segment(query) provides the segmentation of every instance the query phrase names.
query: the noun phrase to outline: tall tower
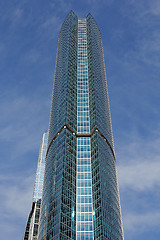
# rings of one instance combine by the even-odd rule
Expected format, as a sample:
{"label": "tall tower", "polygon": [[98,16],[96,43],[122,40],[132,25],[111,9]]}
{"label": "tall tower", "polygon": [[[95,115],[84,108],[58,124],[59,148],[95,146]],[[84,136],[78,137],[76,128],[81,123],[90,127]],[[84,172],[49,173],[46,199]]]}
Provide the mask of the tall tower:
{"label": "tall tower", "polygon": [[102,42],[100,32],[94,19],[90,14],[85,18],[79,18],[71,11],[65,20],[61,28],[59,36],[54,82],[48,137],[48,147],[46,155],[46,163],[39,234],[38,240],[56,240],[60,239],[91,240],[95,239],[112,240],[123,240],[123,234],[116,167],[109,104],[103,52]]}
{"label": "tall tower", "polygon": [[40,217],[40,212],[42,195],[43,183],[44,174],[45,164],[45,159],[47,148],[47,144],[48,134],[46,131],[43,135],[41,144],[40,148],[39,153],[37,168],[35,181],[34,188],[32,203],[32,207],[29,215],[26,227],[24,236],[24,240],[37,240],[38,238],[39,221]]}

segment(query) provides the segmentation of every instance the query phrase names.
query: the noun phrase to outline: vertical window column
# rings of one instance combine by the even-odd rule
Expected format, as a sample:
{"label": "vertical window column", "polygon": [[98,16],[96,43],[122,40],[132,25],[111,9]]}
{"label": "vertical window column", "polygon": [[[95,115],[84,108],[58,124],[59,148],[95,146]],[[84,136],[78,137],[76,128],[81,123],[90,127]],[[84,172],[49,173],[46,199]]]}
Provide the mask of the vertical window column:
{"label": "vertical window column", "polygon": [[[91,145],[89,137],[82,137],[77,139],[77,160],[76,193],[76,240],[94,240],[93,227],[93,214],[92,191],[92,187],[91,164]],[[77,134],[89,134],[90,132],[89,102],[88,72],[87,46],[87,36],[86,19],[78,19],[78,70],[77,75],[78,79],[77,84]]]}

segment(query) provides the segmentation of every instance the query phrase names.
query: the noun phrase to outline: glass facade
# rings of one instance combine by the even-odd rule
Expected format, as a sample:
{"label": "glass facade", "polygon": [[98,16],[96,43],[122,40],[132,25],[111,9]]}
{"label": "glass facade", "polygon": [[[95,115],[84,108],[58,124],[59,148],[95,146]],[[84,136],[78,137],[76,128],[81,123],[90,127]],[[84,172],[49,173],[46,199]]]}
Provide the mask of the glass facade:
{"label": "glass facade", "polygon": [[43,183],[45,167],[45,159],[47,148],[48,131],[47,133],[46,131],[43,135],[40,149],[39,154],[37,167],[35,183],[34,188],[32,203],[32,208],[29,215],[28,219],[24,236],[24,240],[37,240],[38,238],[39,223],[40,217],[41,201],[42,197]]}
{"label": "glass facade", "polygon": [[47,148],[48,133],[47,132],[43,134],[41,145],[39,153],[37,168],[36,175],[35,183],[34,187],[33,198],[33,202],[35,202],[42,198],[43,182],[44,176],[45,164],[45,160]]}
{"label": "glass facade", "polygon": [[116,168],[109,103],[101,35],[97,25],[91,14],[84,18],[79,18],[71,11],[66,18],[61,28],[59,36],[55,71],[53,92],[49,126],[48,141],[48,146],[46,156],[46,160],[44,182],[38,240],[67,240],[71,239],[78,240],[123,240],[123,233]]}
{"label": "glass facade", "polygon": [[44,191],[43,189],[41,216],[39,234],[39,239],[75,239],[76,235],[76,161],[77,141],[75,133],[77,129],[77,50],[78,18],[72,11],[66,18],[61,28],[59,37],[55,73],[50,119],[49,125],[48,148],[46,156],[46,164],[44,182]]}
{"label": "glass facade", "polygon": [[93,17],[92,17],[90,13],[87,17],[87,23],[88,57],[88,68],[89,82],[90,100],[89,98],[90,106],[90,121],[91,131],[94,132],[91,138],[91,150],[92,172],[93,205],[95,210],[94,225],[94,233],[95,239],[107,239],[115,240],[123,239],[123,234],[119,195],[116,168],[112,130],[110,112],[106,77],[102,42],[101,35],[98,27]]}
{"label": "glass facade", "polygon": [[[90,137],[77,137],[77,159],[76,170],[77,168],[76,175],[76,240],[87,239],[93,239],[93,215],[92,192],[92,188],[91,165],[91,148]],[[77,80],[78,78],[77,85],[77,134],[90,134],[90,127],[89,104],[89,97],[88,74],[88,69],[87,46],[87,32],[86,19],[78,19],[78,57]]]}

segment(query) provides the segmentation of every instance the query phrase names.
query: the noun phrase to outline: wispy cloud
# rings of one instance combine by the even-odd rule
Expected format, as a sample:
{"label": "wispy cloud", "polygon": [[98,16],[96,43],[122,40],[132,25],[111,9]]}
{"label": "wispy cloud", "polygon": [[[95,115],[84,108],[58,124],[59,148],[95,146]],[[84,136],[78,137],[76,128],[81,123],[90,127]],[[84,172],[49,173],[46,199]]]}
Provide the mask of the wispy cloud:
{"label": "wispy cloud", "polygon": [[142,63],[149,65],[147,66],[152,66],[159,67],[160,65],[160,32],[153,28],[154,29],[149,30],[149,31],[139,35],[138,37],[138,33],[134,44],[134,49],[132,49],[126,52],[124,56],[124,60],[125,59],[127,63],[133,63],[131,64]]}
{"label": "wispy cloud", "polygon": [[160,4],[159,0],[143,0],[138,2],[135,0],[131,0],[129,4],[131,4],[134,9],[135,9],[141,18],[143,18],[150,14],[156,16],[158,16],[160,13]]}
{"label": "wispy cloud", "polygon": [[151,1],[151,0],[149,2],[149,12],[150,12],[154,15],[156,15],[154,16],[160,15],[160,1],[158,0]]}
{"label": "wispy cloud", "polygon": [[40,62],[41,57],[42,57],[39,51],[35,50],[36,49],[32,49],[27,53],[26,57],[24,57],[26,61],[30,63],[34,63],[34,64],[38,62],[39,60]]}
{"label": "wispy cloud", "polygon": [[[6,213],[10,213],[10,217],[14,217],[15,214],[20,217],[26,217],[27,212],[30,206],[28,199],[30,199],[31,201],[33,190],[33,179],[35,178],[28,173],[23,176],[19,175],[20,176],[10,175],[1,176],[0,193],[1,200],[3,199],[2,203],[1,204],[1,214],[4,213],[7,217]],[[19,183],[18,185],[16,184]]]}
{"label": "wispy cloud", "polygon": [[[8,144],[8,149],[11,149],[11,154],[6,162],[2,162],[5,164],[9,163],[9,162],[13,164],[17,164],[18,158],[20,161],[20,157],[29,151],[33,151],[39,148],[40,140],[36,133],[40,127],[42,132],[46,130],[48,126],[47,121],[45,126],[45,119],[49,114],[50,102],[46,96],[40,98],[39,93],[35,93],[34,97],[21,96],[20,92],[14,92],[14,94],[9,91],[12,94],[7,99],[3,98],[0,105],[1,117],[2,115],[0,122],[1,126],[0,137],[0,142]],[[48,114],[44,115],[43,112],[47,110],[48,108]],[[16,158],[16,162],[12,160]]]}
{"label": "wispy cloud", "polygon": [[[105,55],[108,59],[107,71],[111,71],[108,81],[112,85],[108,92],[112,94],[112,111],[115,111],[113,119],[115,123],[114,127],[118,133],[114,140],[119,140],[116,146],[116,152],[121,196],[124,227],[129,237],[133,233],[145,232],[154,230],[159,231],[157,224],[160,220],[158,211],[159,207],[159,176],[160,140],[158,123],[159,119],[159,92],[159,65],[160,37],[159,26],[160,2],[156,0],[129,1],[125,0],[119,4],[114,0],[97,0],[67,1],[63,0],[45,1],[29,1],[25,0],[17,1],[6,0],[4,3],[0,2],[0,18],[1,40],[0,47],[1,57],[0,61],[1,75],[0,124],[1,164],[0,190],[1,202],[0,207],[1,219],[1,239],[21,239],[25,228],[25,224],[30,210],[34,179],[33,173],[37,163],[38,151],[42,133],[48,126],[54,66],[52,59],[56,57],[56,51],[59,29],[65,17],[71,9],[80,17],[85,17],[90,11],[102,31],[103,42],[107,47]],[[152,71],[156,67],[154,77]]]}
{"label": "wispy cloud", "polygon": [[160,142],[160,137],[158,133],[153,130],[150,130],[150,138],[139,136],[132,133],[128,138],[128,142],[126,146],[122,144],[117,156],[119,160],[120,165],[118,166],[118,170],[121,188],[129,188],[135,191],[146,191],[150,190],[152,191],[160,185],[160,174],[159,176],[160,168],[160,148],[159,150]]}
{"label": "wispy cloud", "polygon": [[[9,239],[21,239],[23,235],[25,227],[25,222],[27,221],[27,217],[31,208],[31,202],[33,190],[33,178],[34,180],[33,173],[29,172],[30,171],[25,172],[23,170],[23,177],[19,172],[19,174],[15,176],[15,174],[9,174],[1,175],[0,180],[1,181],[0,186],[0,196],[1,200],[0,209],[1,218],[0,222],[1,236],[6,238]],[[23,228],[23,232],[21,232],[21,224]]]}
{"label": "wispy cloud", "polygon": [[39,33],[44,34],[48,36],[50,40],[56,37],[57,39],[58,32],[59,32],[62,21],[61,20],[58,16],[54,15],[55,16],[52,16],[48,18],[46,18],[44,22],[40,25],[39,32]]}
{"label": "wispy cloud", "polygon": [[160,211],[156,210],[154,211],[143,213],[129,213],[124,216],[125,218],[125,227],[126,231],[130,231],[132,234],[138,231],[139,233],[142,232],[152,229],[153,232],[156,228],[156,231],[160,231],[159,229],[160,215]]}
{"label": "wispy cloud", "polygon": [[[152,0],[147,0],[137,1],[134,0],[130,1],[126,1],[125,5],[120,6],[121,16],[121,23],[118,27],[112,34],[112,40],[118,43],[119,41],[119,46],[123,46],[118,49],[121,53],[120,59],[123,58],[123,62],[129,63],[135,65],[146,64],[146,65],[159,68],[160,64],[160,43],[159,45],[160,39],[159,25],[160,19],[160,2],[156,0],[150,1]],[[126,44],[126,47],[123,45]],[[124,28],[126,25],[126,29]],[[130,46],[127,45],[130,44]]]}
{"label": "wispy cloud", "polygon": [[[118,175],[120,190],[122,197],[121,199],[123,216],[124,230],[127,234],[131,233],[135,236],[139,236],[142,232],[153,231],[157,229],[159,220],[160,220],[159,201],[160,194],[159,190],[160,184],[160,148],[159,150],[160,142],[160,137],[158,129],[156,130],[158,131],[150,130],[150,137],[143,137],[142,135],[138,135],[134,133],[128,133],[128,138],[127,137],[123,143],[123,139],[120,145],[117,150],[118,168]],[[125,142],[128,139],[127,143]]]}
{"label": "wispy cloud", "polygon": [[12,16],[12,24],[14,24],[19,21],[20,21],[23,15],[23,9],[18,7],[14,9],[13,8],[13,12],[11,18]]}
{"label": "wispy cloud", "polygon": [[[149,161],[144,161],[144,159],[138,159],[138,155],[135,163],[132,162],[131,164],[127,163],[125,164],[127,165],[119,166],[119,176],[121,188],[130,188],[136,191],[146,191],[150,190],[152,191],[155,189],[160,187],[160,163],[159,159],[160,157],[160,153],[159,156],[155,156],[153,160],[153,158],[149,159]],[[137,160],[139,160],[139,163],[137,163]]]}

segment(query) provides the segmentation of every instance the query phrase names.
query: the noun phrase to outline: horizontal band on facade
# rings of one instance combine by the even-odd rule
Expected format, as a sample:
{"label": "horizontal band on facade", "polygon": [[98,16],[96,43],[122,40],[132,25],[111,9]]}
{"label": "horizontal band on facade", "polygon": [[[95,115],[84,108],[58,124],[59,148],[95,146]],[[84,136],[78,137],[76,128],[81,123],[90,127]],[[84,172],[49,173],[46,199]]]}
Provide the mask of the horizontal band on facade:
{"label": "horizontal band on facade", "polygon": [[46,157],[47,156],[50,148],[52,144],[58,135],[65,129],[69,130],[70,132],[78,138],[85,137],[91,137],[95,132],[99,133],[100,136],[105,140],[109,147],[113,155],[115,161],[115,155],[113,150],[109,142],[106,138],[100,131],[98,128],[95,128],[91,133],[87,134],[78,134],[71,129],[68,125],[64,125],[55,135],[50,143],[46,153]]}

